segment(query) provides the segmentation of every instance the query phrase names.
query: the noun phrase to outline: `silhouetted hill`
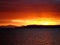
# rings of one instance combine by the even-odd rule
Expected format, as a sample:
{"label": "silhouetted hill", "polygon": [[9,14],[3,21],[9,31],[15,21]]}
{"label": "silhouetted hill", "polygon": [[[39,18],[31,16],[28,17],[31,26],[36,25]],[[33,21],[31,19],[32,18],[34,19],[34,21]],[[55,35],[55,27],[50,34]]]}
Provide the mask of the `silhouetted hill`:
{"label": "silhouetted hill", "polygon": [[60,25],[33,25],[21,26],[15,26],[10,25],[6,26],[0,26],[0,28],[60,28]]}
{"label": "silhouetted hill", "polygon": [[60,25],[27,25],[27,26],[15,27],[18,28],[60,28]]}

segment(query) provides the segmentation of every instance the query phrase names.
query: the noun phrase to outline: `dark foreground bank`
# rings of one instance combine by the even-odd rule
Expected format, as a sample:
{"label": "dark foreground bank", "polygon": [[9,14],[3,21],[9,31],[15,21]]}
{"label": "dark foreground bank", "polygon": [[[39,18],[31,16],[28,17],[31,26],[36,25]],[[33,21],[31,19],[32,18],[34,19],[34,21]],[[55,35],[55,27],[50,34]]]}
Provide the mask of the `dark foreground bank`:
{"label": "dark foreground bank", "polygon": [[60,45],[60,26],[41,26],[33,25],[29,25],[29,26],[15,27],[0,27],[0,45]]}

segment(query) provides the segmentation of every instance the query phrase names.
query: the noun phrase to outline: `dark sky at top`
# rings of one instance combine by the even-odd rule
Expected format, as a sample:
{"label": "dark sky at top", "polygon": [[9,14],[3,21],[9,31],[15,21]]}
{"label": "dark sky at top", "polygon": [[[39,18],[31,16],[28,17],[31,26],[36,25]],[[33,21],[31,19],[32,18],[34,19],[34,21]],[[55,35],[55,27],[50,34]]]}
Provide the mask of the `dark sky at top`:
{"label": "dark sky at top", "polygon": [[50,7],[54,6],[52,7],[56,9],[53,10],[60,11],[60,0],[0,0],[0,11],[25,11],[30,9],[33,10],[31,9],[38,10],[40,9],[40,11],[42,7],[44,9],[45,6],[46,8],[50,6]]}

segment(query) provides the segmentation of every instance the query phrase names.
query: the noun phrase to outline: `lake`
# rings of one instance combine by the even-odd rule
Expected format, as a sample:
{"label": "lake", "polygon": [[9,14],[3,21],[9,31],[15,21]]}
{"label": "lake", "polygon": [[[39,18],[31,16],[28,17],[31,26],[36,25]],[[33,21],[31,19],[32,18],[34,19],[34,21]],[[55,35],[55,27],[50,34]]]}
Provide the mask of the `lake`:
{"label": "lake", "polygon": [[1,41],[0,45],[60,45],[60,28],[0,28],[0,43]]}

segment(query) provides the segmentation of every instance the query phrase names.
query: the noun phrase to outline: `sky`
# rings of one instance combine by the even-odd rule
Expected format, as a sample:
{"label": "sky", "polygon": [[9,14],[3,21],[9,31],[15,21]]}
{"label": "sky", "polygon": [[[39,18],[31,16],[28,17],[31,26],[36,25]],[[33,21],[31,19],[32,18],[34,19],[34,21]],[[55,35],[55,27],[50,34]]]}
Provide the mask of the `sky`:
{"label": "sky", "polygon": [[60,0],[0,0],[0,26],[5,25],[14,25],[18,26],[27,25],[35,24],[42,25],[49,25],[47,24],[52,25],[60,24]]}

